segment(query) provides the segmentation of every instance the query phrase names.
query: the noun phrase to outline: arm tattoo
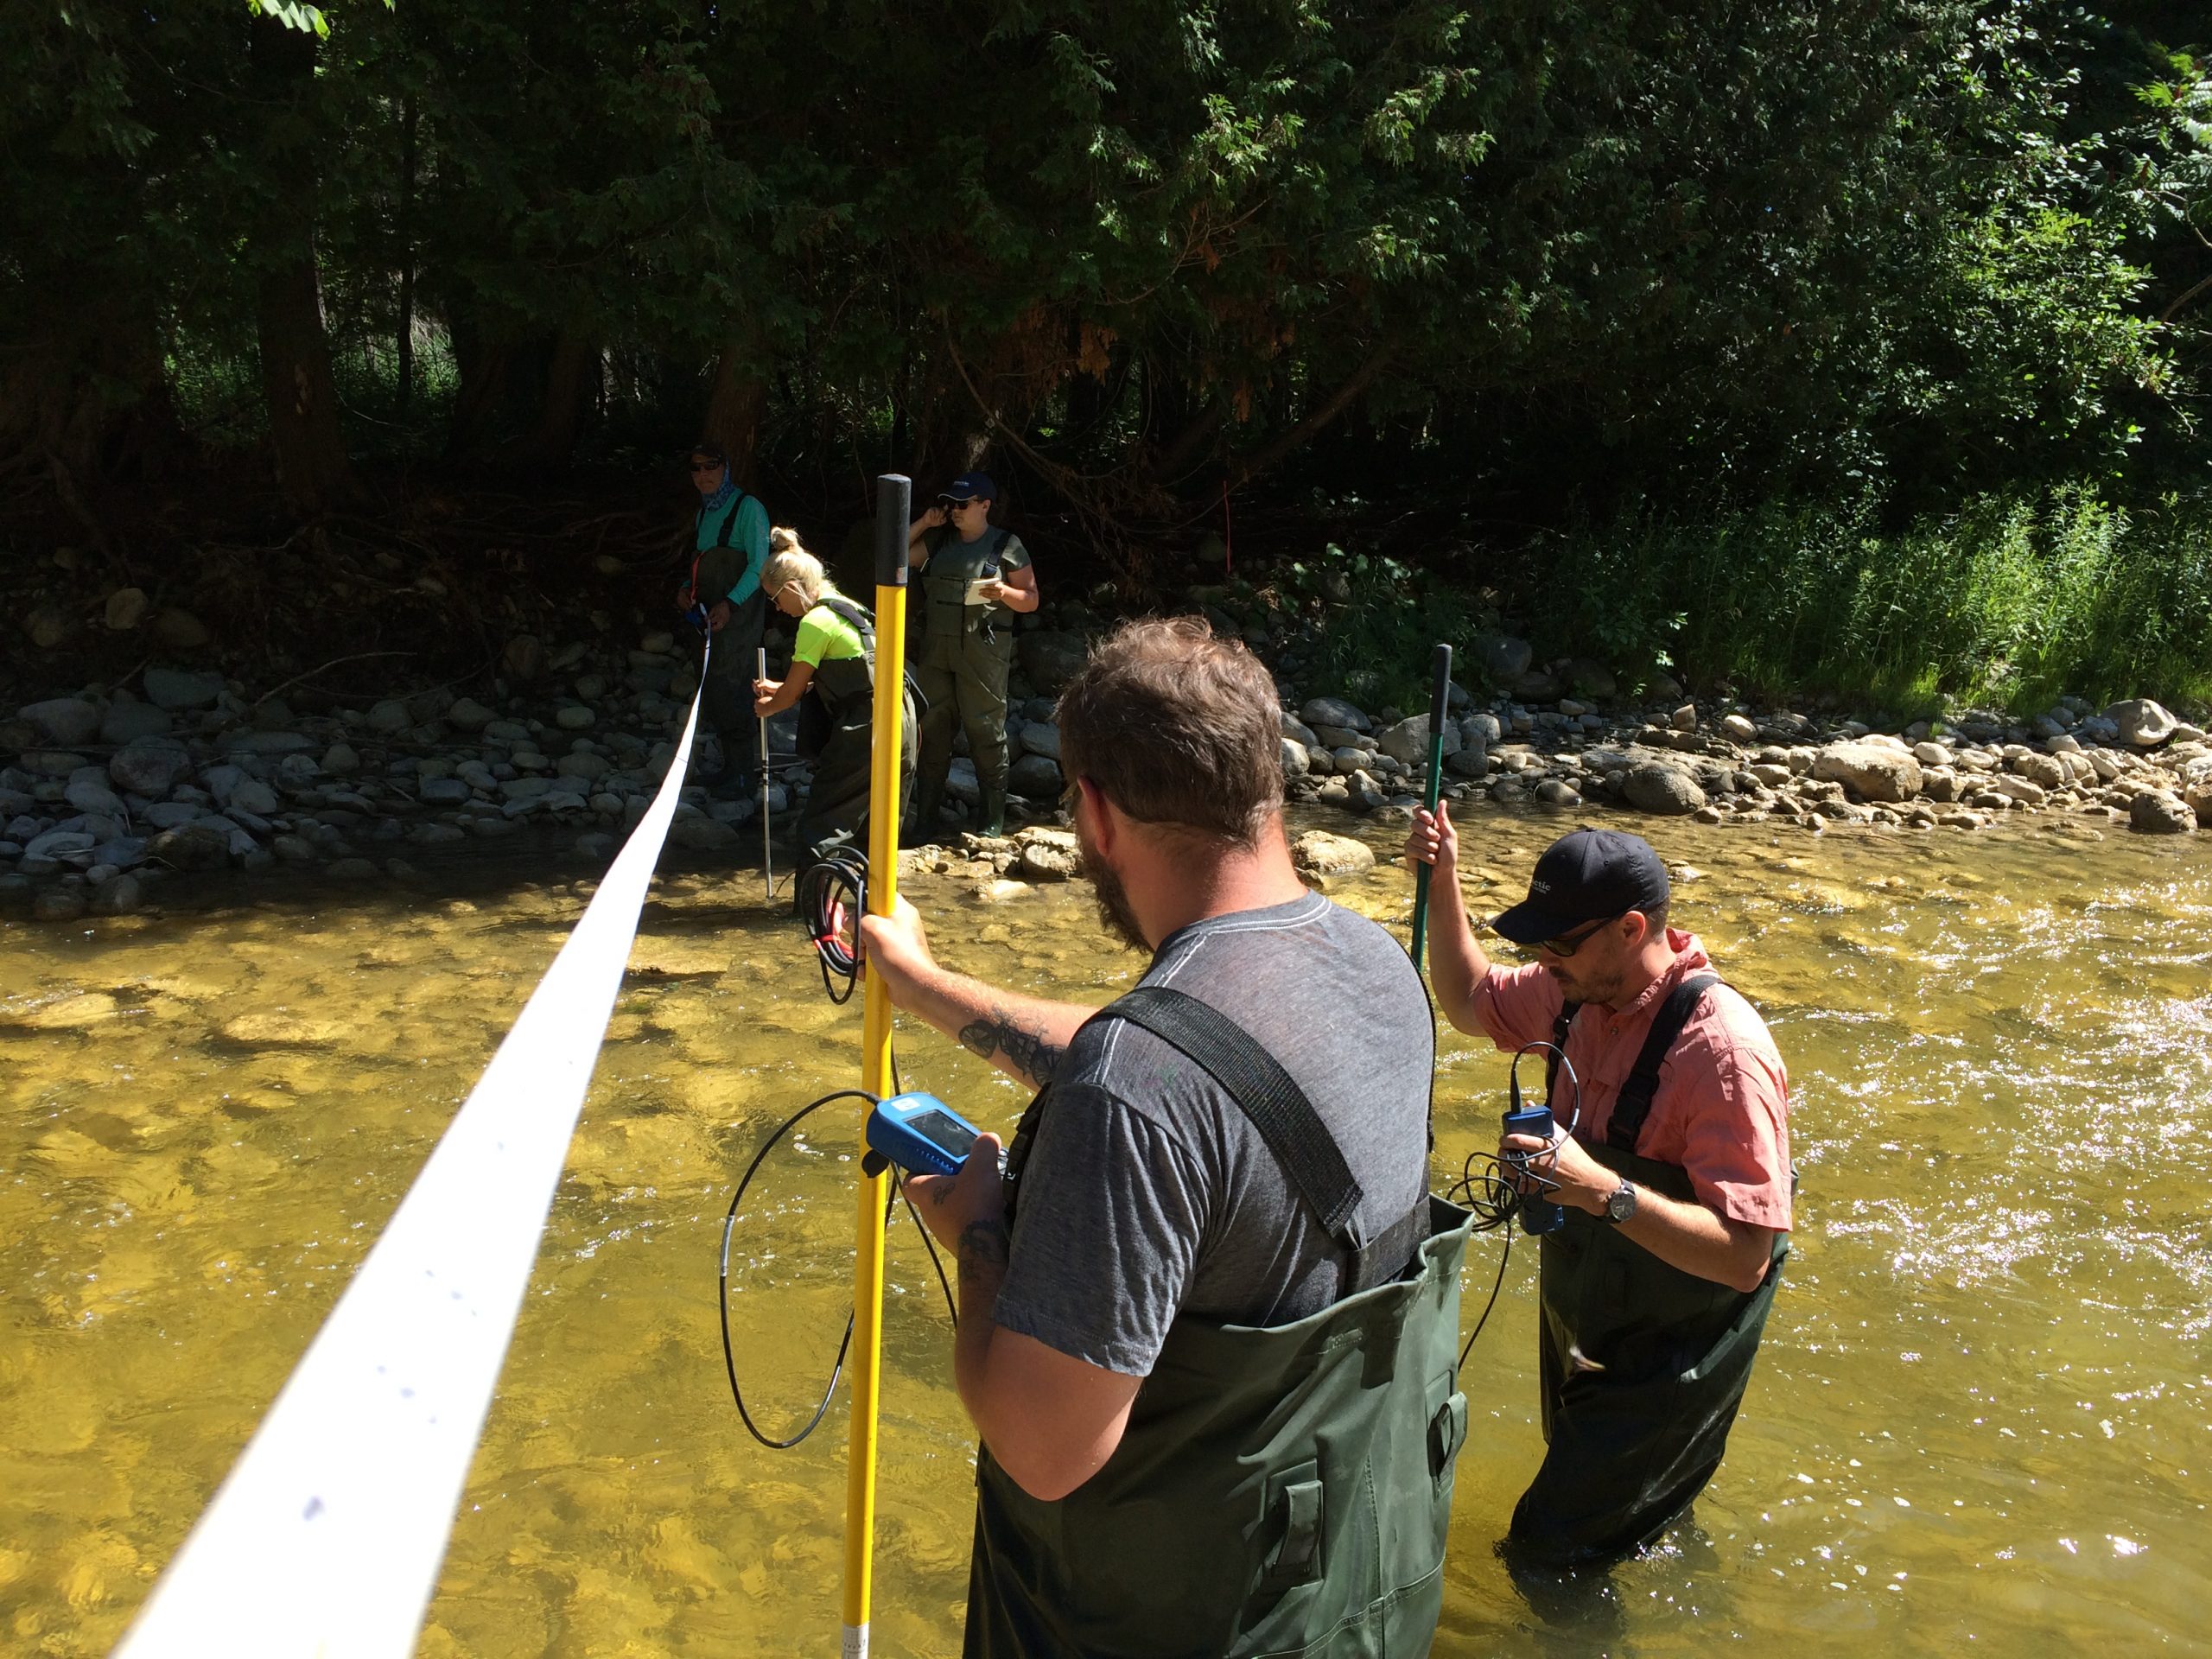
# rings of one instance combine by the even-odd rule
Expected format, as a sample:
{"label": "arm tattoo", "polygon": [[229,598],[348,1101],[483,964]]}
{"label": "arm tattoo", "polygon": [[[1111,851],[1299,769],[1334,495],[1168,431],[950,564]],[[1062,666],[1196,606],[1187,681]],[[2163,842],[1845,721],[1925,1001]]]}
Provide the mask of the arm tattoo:
{"label": "arm tattoo", "polygon": [[990,1017],[972,1021],[959,1033],[958,1040],[971,1052],[988,1060],[1001,1053],[1024,1076],[1040,1087],[1051,1081],[1065,1049],[1049,1043],[1041,1032],[1026,1029],[1013,1024],[1003,1007],[994,1005]]}
{"label": "arm tattoo", "polygon": [[1010,1238],[1006,1222],[995,1218],[974,1221],[960,1234],[957,1252],[957,1259],[963,1267],[1005,1268],[1009,1259]]}

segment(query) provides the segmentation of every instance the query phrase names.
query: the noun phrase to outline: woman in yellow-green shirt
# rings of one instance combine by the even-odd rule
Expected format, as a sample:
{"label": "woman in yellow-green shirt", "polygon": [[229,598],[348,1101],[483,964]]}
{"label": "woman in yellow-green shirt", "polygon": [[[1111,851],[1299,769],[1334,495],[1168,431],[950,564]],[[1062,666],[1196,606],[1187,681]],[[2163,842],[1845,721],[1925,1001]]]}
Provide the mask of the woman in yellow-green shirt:
{"label": "woman in yellow-green shirt", "polygon": [[[870,613],[837,591],[817,559],[804,549],[794,531],[779,526],[772,533],[760,584],[771,604],[799,621],[790,670],[785,680],[756,682],[754,711],[762,719],[801,702],[800,753],[813,755],[814,777],[796,834],[798,845],[814,860],[836,845],[861,841],[869,805],[874,675],[874,633]],[[912,792],[917,754],[916,716],[910,699],[902,724],[901,810]]]}

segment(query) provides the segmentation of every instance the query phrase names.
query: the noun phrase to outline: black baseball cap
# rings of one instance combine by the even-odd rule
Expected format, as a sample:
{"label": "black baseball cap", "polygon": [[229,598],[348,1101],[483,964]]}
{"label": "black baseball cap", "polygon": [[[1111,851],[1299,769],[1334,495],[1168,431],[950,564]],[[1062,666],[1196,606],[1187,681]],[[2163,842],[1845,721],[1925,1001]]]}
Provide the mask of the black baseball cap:
{"label": "black baseball cap", "polygon": [[696,456],[709,459],[725,467],[728,466],[728,457],[725,448],[710,442],[702,442],[693,445],[683,453],[687,458]]}
{"label": "black baseball cap", "polygon": [[955,479],[940,495],[939,499],[963,503],[973,499],[982,499],[996,502],[996,489],[994,482],[987,474],[978,471],[963,474]]}
{"label": "black baseball cap", "polygon": [[1539,858],[1532,875],[1528,899],[1495,917],[1491,926],[1513,944],[1530,944],[1560,937],[1584,924],[1668,902],[1671,888],[1665,867],[1652,847],[1638,836],[1617,830],[1585,828],[1559,839]]}

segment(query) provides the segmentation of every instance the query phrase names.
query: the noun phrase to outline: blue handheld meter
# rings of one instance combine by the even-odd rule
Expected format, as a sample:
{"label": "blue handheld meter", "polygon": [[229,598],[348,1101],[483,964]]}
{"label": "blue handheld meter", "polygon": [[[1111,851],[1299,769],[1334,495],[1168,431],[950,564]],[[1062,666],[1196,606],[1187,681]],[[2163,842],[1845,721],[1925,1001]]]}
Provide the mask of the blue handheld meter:
{"label": "blue handheld meter", "polygon": [[866,1124],[865,1136],[868,1147],[899,1166],[915,1173],[949,1176],[957,1174],[980,1132],[931,1094],[915,1091],[885,1098],[872,1109]]}
{"label": "blue handheld meter", "polygon": [[[1528,1135],[1550,1141],[1557,1136],[1557,1127],[1548,1107],[1536,1106],[1509,1111],[1503,1115],[1503,1134]],[[1520,1208],[1525,1233],[1538,1236],[1558,1230],[1565,1224],[1564,1209],[1532,1193],[1524,1196]],[[1532,1158],[1541,1155],[1525,1152],[1509,1152],[1504,1154],[1506,1161],[1522,1173],[1528,1171]]]}

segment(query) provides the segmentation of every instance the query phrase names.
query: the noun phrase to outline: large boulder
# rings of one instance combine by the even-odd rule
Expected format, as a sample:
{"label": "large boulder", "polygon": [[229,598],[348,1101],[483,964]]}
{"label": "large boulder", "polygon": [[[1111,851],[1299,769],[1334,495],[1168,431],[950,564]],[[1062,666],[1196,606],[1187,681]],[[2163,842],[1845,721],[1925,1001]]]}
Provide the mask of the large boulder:
{"label": "large boulder", "polygon": [[1024,676],[1039,693],[1056,696],[1080,672],[1088,657],[1088,642],[1082,634],[1069,632],[1042,630],[1018,634],[1015,651]]}
{"label": "large boulder", "polygon": [[522,634],[511,638],[502,649],[501,669],[510,680],[524,685],[534,684],[543,678],[550,671],[550,656],[543,642],[534,635]]}
{"label": "large boulder", "polygon": [[1910,801],[1919,794],[1923,782],[1921,765],[1910,752],[1897,744],[1854,741],[1832,744],[1820,751],[1815,759],[1813,774],[1815,780],[1840,783],[1864,801],[1892,803]]}
{"label": "large boulder", "polygon": [[[497,719],[495,711],[474,699],[464,697],[456,700],[445,712],[444,720],[459,731],[481,732]],[[386,705],[380,704],[370,713],[372,725],[377,723],[378,714]],[[398,705],[402,713],[405,713],[404,705]],[[397,729],[380,727],[379,729]]]}
{"label": "large boulder", "polygon": [[2137,795],[2129,805],[2130,827],[2138,832],[2148,834],[2186,834],[2198,829],[2198,816],[2190,804],[2177,796],[2165,791],[2148,791]]}
{"label": "large boulder", "polygon": [[1369,715],[1352,703],[1344,699],[1332,696],[1310,698],[1302,707],[1300,716],[1307,726],[1315,728],[1332,727],[1360,734],[1371,730],[1372,722]]}
{"label": "large boulder", "polygon": [[157,801],[193,775],[193,760],[180,743],[164,741],[157,736],[143,736],[117,749],[108,759],[108,780],[119,790]]}
{"label": "large boulder", "polygon": [[72,747],[90,742],[99,734],[103,712],[98,705],[80,698],[58,698],[29,704],[18,710],[18,718],[30,725],[41,741],[64,747]]}
{"label": "large boulder", "polygon": [[1305,775],[1311,767],[1311,759],[1307,748],[1287,737],[1279,740],[1280,743],[1282,771],[1287,779]]}
{"label": "large boulder", "polygon": [[1565,664],[1564,676],[1570,689],[1579,696],[1600,700],[1611,698],[1618,694],[1618,681],[1613,673],[1602,664],[1588,658],[1573,658]]}
{"label": "large boulder", "polygon": [[124,745],[143,738],[163,735],[174,729],[174,716],[168,711],[144,702],[118,700],[110,704],[101,721],[100,736],[103,742],[116,745]]}
{"label": "large boulder", "polygon": [[187,653],[204,650],[212,642],[209,631],[198,617],[186,610],[172,607],[158,613],[153,619],[150,631],[155,642],[168,650]]}
{"label": "large boulder", "polygon": [[1058,762],[1060,758],[1061,746],[1059,730],[1056,724],[1046,722],[1028,722],[1020,728],[1020,743],[1022,752],[1028,754],[1040,755]]}
{"label": "large boulder", "polygon": [[226,828],[201,820],[164,831],[152,838],[148,848],[149,855],[182,871],[207,871],[227,868],[230,856],[230,836]]}
{"label": "large boulder", "polygon": [[1026,753],[1014,762],[1008,770],[1007,779],[1009,793],[1027,799],[1046,801],[1056,799],[1065,785],[1059,766],[1051,757]]}
{"label": "large boulder", "polygon": [[175,712],[213,706],[225,690],[224,682],[215,675],[149,666],[143,674],[143,685],[147,700],[160,708]]}
{"label": "large boulder", "polygon": [[1070,831],[1043,828],[1033,828],[1023,830],[1019,837],[1020,847],[1018,866],[1022,876],[1032,880],[1065,880],[1082,874],[1082,861],[1078,839]]}
{"label": "large boulder", "polygon": [[[1430,716],[1425,714],[1399,721],[1383,730],[1376,739],[1376,747],[1382,753],[1406,766],[1426,769],[1431,741]],[[1442,729],[1442,753],[1448,758],[1462,747],[1459,728],[1447,721]]]}
{"label": "large boulder", "polygon": [[1506,689],[1515,684],[1529,670],[1534,652],[1529,642],[1501,632],[1478,637],[1469,645],[1468,652],[1478,673],[1491,685]]}
{"label": "large boulder", "polygon": [[1689,773],[1674,766],[1658,763],[1642,763],[1629,769],[1623,779],[1622,793],[1630,804],[1643,811],[1662,816],[1680,816],[1693,812],[1707,804],[1706,793]]}
{"label": "large boulder", "polygon": [[2174,735],[2177,722],[2174,715],[2157,702],[2148,699],[2132,699],[2115,703],[2104,710],[2101,717],[2117,728],[2119,741],[2126,747],[2145,749],[2157,747]]}
{"label": "large boulder", "polygon": [[1316,830],[1300,834],[1290,845],[1294,867],[1302,877],[1319,878],[1358,874],[1372,868],[1376,861],[1372,849],[1358,840]]}

